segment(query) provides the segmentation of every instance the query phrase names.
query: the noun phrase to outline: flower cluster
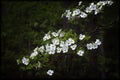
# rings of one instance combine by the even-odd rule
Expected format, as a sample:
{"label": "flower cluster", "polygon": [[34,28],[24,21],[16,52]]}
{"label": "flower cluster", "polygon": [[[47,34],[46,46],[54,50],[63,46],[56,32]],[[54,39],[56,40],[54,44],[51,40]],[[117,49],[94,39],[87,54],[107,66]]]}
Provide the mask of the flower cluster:
{"label": "flower cluster", "polygon": [[[66,32],[61,30],[63,29],[59,29],[58,31],[54,32],[49,31],[49,32],[45,34],[42,40],[43,40],[43,45],[42,42],[40,47],[37,46],[30,55],[31,56],[23,57],[22,58],[22,59],[17,60],[18,65],[19,64],[21,63],[25,65],[25,67],[30,65],[28,64],[33,64],[31,63],[35,61],[32,60],[38,60],[36,61],[35,62],[35,67],[37,68],[41,68],[42,63],[42,59],[40,58],[42,54],[42,57],[44,57],[44,55],[48,55],[49,57],[49,55],[70,53],[71,52],[77,54],[79,56],[83,56],[86,52],[83,47],[87,48],[87,50],[91,50],[96,49],[102,44],[100,40],[101,39],[96,39],[96,41],[91,43],[86,43],[85,46],[80,44],[83,43],[81,41],[88,40],[88,36],[84,34],[78,34],[80,35],[76,37],[76,32],[75,35],[71,33],[69,33],[68,33],[69,31],[65,33]],[[66,10],[64,14],[62,14],[62,18],[64,15],[68,20],[72,19],[76,17],[86,18],[89,12],[90,14],[93,10],[95,15],[99,13],[103,6],[105,6],[107,4],[111,5],[114,3],[111,1],[99,1],[99,2],[95,4],[96,3],[91,3],[87,8],[86,6],[85,11],[81,11],[80,9],[76,9],[72,11],[70,10]],[[49,69],[47,72],[48,75],[51,76],[54,74],[54,70]],[[81,0],[78,5],[79,6],[81,6],[82,2]],[[80,42],[82,43],[76,43],[78,42]],[[70,34],[71,34],[73,35],[71,36]],[[83,42],[85,43],[87,41]],[[78,44],[79,44],[81,45],[79,46]],[[40,56],[38,57],[36,56]],[[30,61],[31,59],[32,61]],[[40,59],[37,59],[38,58]]]}
{"label": "flower cluster", "polygon": [[[41,47],[36,47],[33,51],[28,58],[24,57],[22,58],[21,63],[27,66],[28,65],[29,65],[31,59],[34,60],[36,56],[38,56],[40,54],[45,54],[52,55],[58,53],[69,53],[69,49],[73,51],[79,56],[84,56],[82,55],[86,52],[82,49],[78,47],[80,46],[77,46],[76,41],[75,39],[74,41],[74,38],[70,36],[70,38],[68,35],[70,34],[64,32],[64,31],[61,30],[63,29],[60,29],[56,32],[52,32],[50,31],[46,34],[45,35],[43,38],[43,42],[47,43],[46,44],[39,46]],[[90,43],[86,44],[88,50],[97,49],[99,44],[100,45],[101,45],[101,41],[98,39],[96,39],[95,43]],[[77,37],[77,42],[78,40],[80,41],[84,40],[86,37],[86,35],[84,34],[79,34],[78,39]],[[48,70],[47,73],[48,75],[52,76],[54,72],[53,70]],[[42,62],[38,61],[36,67],[36,68],[40,68],[41,67],[41,63]],[[64,37],[66,37],[66,33],[67,34],[68,37],[66,38],[64,40]],[[20,64],[20,62],[21,61],[17,60],[17,63]],[[49,41],[50,41],[50,43],[46,42]],[[80,47],[82,47],[81,45]]]}
{"label": "flower cluster", "polygon": [[93,43],[88,43],[86,46],[88,50],[97,49],[100,44],[101,46],[101,41],[99,39],[95,39],[97,40]]}
{"label": "flower cluster", "polygon": [[[45,52],[49,54],[62,53],[60,52],[67,53],[69,48],[70,47],[71,47],[73,51],[74,49],[75,51],[76,45],[73,43],[75,43],[74,39],[71,38],[71,37],[66,40],[67,41],[59,40],[59,38],[64,36],[66,34],[63,32],[61,33],[60,34],[61,30],[62,29],[58,30],[57,34],[56,32],[57,36],[54,36],[52,31],[52,35],[56,38],[51,39],[52,44],[51,42],[51,44],[46,44],[45,47]],[[55,32],[54,31],[54,33],[55,33]],[[74,44],[74,45],[73,46],[73,44]]]}
{"label": "flower cluster", "polygon": [[37,52],[38,48],[37,46],[34,50],[35,51],[31,53],[30,58],[33,59],[34,59],[34,57],[38,55],[38,50]]}
{"label": "flower cluster", "polygon": [[[101,11],[102,7],[106,5],[106,4],[111,5],[113,4],[113,1],[107,1],[109,0],[105,1],[99,1],[99,2],[95,4],[94,2],[90,3],[90,5],[89,6],[84,9],[86,10],[81,11],[83,10],[78,9],[72,10],[74,11],[68,10],[66,10],[65,13],[63,13],[61,17],[65,16],[68,20],[73,19],[76,17],[80,18],[78,17],[85,18],[86,18],[89,12],[90,14],[93,10],[95,15],[96,15]],[[79,7],[82,3],[82,2],[81,0],[78,5]]]}
{"label": "flower cluster", "polygon": [[87,13],[91,13],[93,10],[95,15],[99,13],[103,6],[107,5],[105,4],[112,5],[113,3],[113,1],[99,1],[99,2],[95,4],[93,1],[89,6],[90,7],[86,7],[85,12]]}
{"label": "flower cluster", "polygon": [[66,10],[65,13],[63,13],[61,17],[63,17],[65,14],[65,17],[69,20],[75,18],[75,16],[83,18],[86,18],[87,16],[87,14],[79,9],[75,9],[72,13],[70,10]]}

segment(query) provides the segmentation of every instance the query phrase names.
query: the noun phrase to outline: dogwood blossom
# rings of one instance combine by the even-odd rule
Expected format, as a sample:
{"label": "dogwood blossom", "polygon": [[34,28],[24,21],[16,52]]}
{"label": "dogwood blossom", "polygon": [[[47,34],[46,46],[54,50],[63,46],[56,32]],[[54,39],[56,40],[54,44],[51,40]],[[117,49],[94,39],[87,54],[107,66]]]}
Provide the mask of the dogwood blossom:
{"label": "dogwood blossom", "polygon": [[57,47],[57,53],[61,53],[62,49],[62,48]]}
{"label": "dogwood blossom", "polygon": [[101,46],[101,41],[98,39],[96,39],[95,43],[90,43],[86,45],[86,46],[88,50],[97,49],[100,44]]}
{"label": "dogwood blossom", "polygon": [[45,46],[47,54],[51,49],[50,46],[47,44]]}
{"label": "dogwood blossom", "polygon": [[65,33],[63,32],[61,32],[59,37],[64,37]]}
{"label": "dogwood blossom", "polygon": [[50,69],[47,71],[47,73],[50,77],[51,76],[53,75],[54,71]]}
{"label": "dogwood blossom", "polygon": [[46,34],[45,35],[43,38],[43,41],[49,40],[51,38],[50,33],[50,31]]}
{"label": "dogwood blossom", "polygon": [[50,46],[48,45],[46,45],[46,52],[48,52],[50,54],[55,54],[55,52],[56,46],[54,44],[50,44]]}
{"label": "dogwood blossom", "polygon": [[54,38],[53,40],[52,38],[52,43],[55,45],[59,45],[59,39],[58,38]]}
{"label": "dogwood blossom", "polygon": [[67,53],[68,51],[68,45],[64,44],[62,48],[63,52],[63,53]]}
{"label": "dogwood blossom", "polygon": [[40,46],[42,47],[38,48],[38,51],[42,53],[44,52],[44,46]]}
{"label": "dogwood blossom", "polygon": [[113,1],[107,1],[107,4],[112,5],[113,3]]}
{"label": "dogwood blossom", "polygon": [[64,41],[60,41],[60,47],[63,47],[65,43]]}
{"label": "dogwood blossom", "polygon": [[103,7],[106,3],[106,1],[100,1],[96,4],[99,6],[102,5]]}
{"label": "dogwood blossom", "polygon": [[22,62],[24,65],[28,65],[29,63],[29,59],[24,57],[22,58]]}
{"label": "dogwood blossom", "polygon": [[86,18],[87,16],[87,14],[86,13],[81,11],[80,15],[77,17]]}
{"label": "dogwood blossom", "polygon": [[98,39],[97,38],[95,42],[97,45],[101,45],[101,41]]}
{"label": "dogwood blossom", "polygon": [[39,52],[35,51],[31,53],[30,58],[33,59],[35,59],[33,58],[39,54],[37,53]]}
{"label": "dogwood blossom", "polygon": [[57,37],[59,34],[55,32],[50,33],[55,37]]}
{"label": "dogwood blossom", "polygon": [[87,13],[91,13],[93,11],[88,7],[86,7],[85,12]]}
{"label": "dogwood blossom", "polygon": [[80,12],[80,9],[75,9],[72,14],[72,17],[77,15],[80,14],[81,10]]}
{"label": "dogwood blossom", "polygon": [[50,48],[51,50],[55,50],[56,48],[57,47],[53,44],[50,44]]}
{"label": "dogwood blossom", "polygon": [[76,53],[80,56],[83,56],[84,52],[83,50],[80,50]]}
{"label": "dogwood blossom", "polygon": [[98,47],[99,46],[95,43],[92,44],[92,49],[97,49]]}
{"label": "dogwood blossom", "polygon": [[55,50],[51,50],[50,49],[49,54],[55,54]]}
{"label": "dogwood blossom", "polygon": [[70,42],[69,46],[71,44],[73,44],[75,43],[74,39],[70,38],[68,38],[68,42]]}
{"label": "dogwood blossom", "polygon": [[33,50],[34,52],[38,50],[38,47],[37,47]]}
{"label": "dogwood blossom", "polygon": [[81,39],[82,41],[85,37],[85,35],[81,34],[79,36],[80,41]]}
{"label": "dogwood blossom", "polygon": [[70,19],[71,11],[70,10],[66,10],[66,19],[67,17],[69,21]]}
{"label": "dogwood blossom", "polygon": [[93,3],[91,3],[89,7],[86,8],[85,12],[87,13],[91,13],[92,11],[97,9],[95,4]]}
{"label": "dogwood blossom", "polygon": [[98,6],[97,4],[97,8],[94,10],[94,14],[97,15],[100,11],[102,9],[103,5]]}
{"label": "dogwood blossom", "polygon": [[88,50],[92,50],[92,45],[93,47],[92,43],[87,44],[86,46]]}
{"label": "dogwood blossom", "polygon": [[73,50],[75,50],[77,46],[76,44],[72,45],[69,47]]}
{"label": "dogwood blossom", "polygon": [[72,44],[70,40],[66,40],[65,44],[69,46]]}
{"label": "dogwood blossom", "polygon": [[96,15],[99,13],[100,9],[96,9],[94,13]]}
{"label": "dogwood blossom", "polygon": [[96,4],[98,5],[102,5],[103,6],[107,4],[112,5],[113,3],[113,1],[109,0],[105,0],[107,1],[100,1]]}
{"label": "dogwood blossom", "polygon": [[[68,20],[75,18],[75,16],[79,18],[79,17],[82,18],[86,18],[88,14],[92,12],[93,10],[95,15],[96,15],[101,11],[102,7],[106,5],[106,4],[111,5],[113,4],[113,1],[112,1],[106,0],[108,1],[99,1],[99,2],[95,4],[94,2],[90,3],[90,5],[86,7],[84,11],[86,12],[84,12],[77,8],[78,9],[73,10],[72,14],[70,11],[71,10],[66,10],[66,11],[63,15],[62,13],[62,17],[65,15],[67,16],[65,17],[69,19]],[[81,0],[78,4],[78,6],[80,6],[82,2]],[[67,14],[65,14],[65,13],[66,13]]]}

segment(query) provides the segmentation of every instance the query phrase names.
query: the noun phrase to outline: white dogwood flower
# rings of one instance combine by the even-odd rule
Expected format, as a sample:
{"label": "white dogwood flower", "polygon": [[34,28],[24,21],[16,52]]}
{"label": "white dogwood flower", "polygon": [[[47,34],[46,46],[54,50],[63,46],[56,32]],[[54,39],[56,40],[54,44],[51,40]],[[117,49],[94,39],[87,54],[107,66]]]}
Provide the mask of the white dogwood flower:
{"label": "white dogwood flower", "polygon": [[50,31],[46,34],[45,35],[43,38],[43,41],[49,40],[51,38],[50,33]]}
{"label": "white dogwood flower", "polygon": [[37,47],[33,50],[34,52],[38,50],[38,47]]}
{"label": "white dogwood flower", "polygon": [[66,10],[66,19],[67,17],[69,21],[70,19],[71,11],[70,10]]}
{"label": "white dogwood flower", "polygon": [[103,5],[102,6],[106,4],[105,2],[101,1],[100,0],[97,4],[97,6]]}
{"label": "white dogwood flower", "polygon": [[100,10],[98,9],[96,9],[94,13],[96,16],[98,14]]}
{"label": "white dogwood flower", "polygon": [[95,43],[92,44],[92,49],[97,49],[98,47],[99,46]]}
{"label": "white dogwood flower", "polygon": [[28,65],[29,63],[29,59],[24,57],[22,58],[22,62],[24,65]]}
{"label": "white dogwood flower", "polygon": [[92,43],[87,44],[86,46],[88,50],[92,50],[93,46]]}
{"label": "white dogwood flower", "polygon": [[50,48],[51,50],[55,50],[56,49],[56,45],[52,44],[50,44]]}
{"label": "white dogwood flower", "polygon": [[33,58],[39,54],[37,53],[39,52],[35,51],[31,53],[30,58],[33,59],[35,59]]}
{"label": "white dogwood flower", "polygon": [[63,52],[63,53],[67,53],[68,51],[68,45],[64,44],[62,48]]}
{"label": "white dogwood flower", "polygon": [[67,40],[72,44],[76,43],[75,42],[74,39],[70,38]]}
{"label": "white dogwood flower", "polygon": [[73,50],[75,50],[77,46],[76,44],[72,45],[69,47]]}
{"label": "white dogwood flower", "polygon": [[47,44],[45,46],[46,48],[46,52],[49,52],[51,49],[49,45]]}
{"label": "white dogwood flower", "polygon": [[62,48],[57,47],[57,53],[61,53],[62,49]]}
{"label": "white dogwood flower", "polygon": [[54,71],[50,69],[47,71],[47,73],[50,77],[51,76],[53,75]]}
{"label": "white dogwood flower", "polygon": [[63,32],[61,32],[59,37],[64,37],[65,33]]}
{"label": "white dogwood flower", "polygon": [[50,33],[55,37],[59,36],[58,35],[58,33],[54,32]]}
{"label": "white dogwood flower", "polygon": [[112,5],[113,3],[113,1],[107,1],[107,4]]}
{"label": "white dogwood flower", "polygon": [[66,40],[65,44],[69,46],[72,44],[69,40]]}
{"label": "white dogwood flower", "polygon": [[96,39],[95,43],[90,43],[86,45],[86,46],[88,50],[97,49],[99,44],[100,45],[101,45],[101,41],[98,39]]}
{"label": "white dogwood flower", "polygon": [[72,16],[76,16],[76,15],[80,14],[81,10],[80,12],[80,9],[75,9],[72,14]]}
{"label": "white dogwood flower", "polygon": [[82,41],[85,37],[85,35],[81,34],[79,36],[80,41],[81,39]]}
{"label": "white dogwood flower", "polygon": [[38,51],[42,53],[44,52],[44,46],[40,46],[42,47],[38,48]]}
{"label": "white dogwood flower", "polygon": [[91,10],[95,10],[96,9],[96,5],[93,3],[91,3],[89,7]]}
{"label": "white dogwood flower", "polygon": [[49,54],[55,54],[55,52],[56,46],[53,44],[48,45],[47,43],[46,48],[46,52]]}
{"label": "white dogwood flower", "polygon": [[83,12],[80,13],[82,14],[78,15],[82,18],[86,18],[87,16],[87,14]]}
{"label": "white dogwood flower", "polygon": [[48,45],[47,43],[46,48],[46,52],[49,54],[55,54],[55,52],[56,46],[53,44]]}
{"label": "white dogwood flower", "polygon": [[52,38],[52,43],[55,45],[59,45],[59,39],[58,38],[54,38],[53,40]]}
{"label": "white dogwood flower", "polygon": [[55,54],[55,50],[51,50],[47,53],[51,54]]}
{"label": "white dogwood flower", "polygon": [[98,39],[97,38],[95,42],[97,45],[101,45],[101,41]]}
{"label": "white dogwood flower", "polygon": [[103,4],[104,5],[106,4],[103,2],[98,2],[97,5],[93,3],[91,3],[89,7],[86,8],[85,12],[90,13],[94,10],[94,13],[95,15],[99,13],[99,12],[102,8]]}
{"label": "white dogwood flower", "polygon": [[84,52],[83,50],[80,50],[76,53],[80,56],[83,56]]}
{"label": "white dogwood flower", "polygon": [[91,13],[93,11],[88,7],[86,7],[85,12],[87,13]]}
{"label": "white dogwood flower", "polygon": [[64,41],[60,41],[60,47],[63,47],[65,43]]}

